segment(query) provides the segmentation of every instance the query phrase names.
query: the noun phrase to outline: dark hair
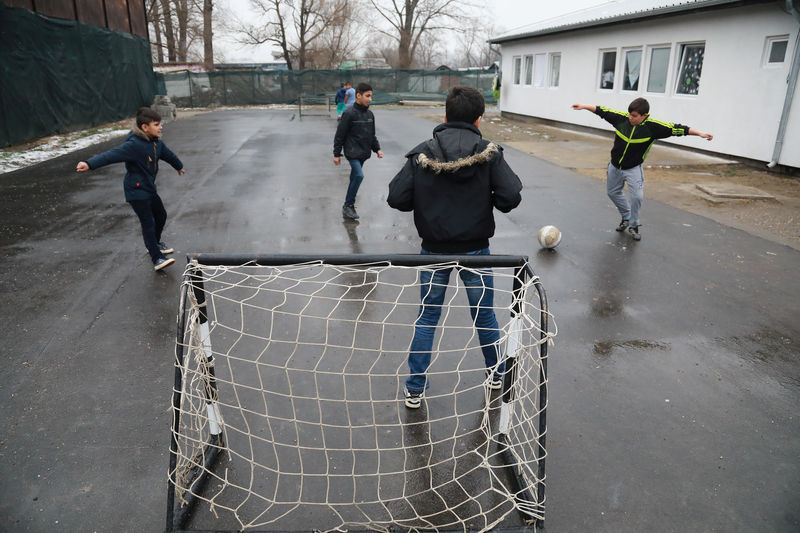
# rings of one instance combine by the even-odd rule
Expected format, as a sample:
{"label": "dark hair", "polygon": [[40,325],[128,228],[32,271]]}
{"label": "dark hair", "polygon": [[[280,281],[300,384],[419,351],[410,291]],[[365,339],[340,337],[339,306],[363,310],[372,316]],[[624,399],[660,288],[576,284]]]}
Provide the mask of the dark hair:
{"label": "dark hair", "polygon": [[368,91],[373,91],[373,90],[372,86],[367,83],[362,82],[357,85],[356,90],[356,94],[362,94]]}
{"label": "dark hair", "polygon": [[640,97],[635,99],[629,104],[628,108],[628,112],[630,113],[635,111],[641,115],[645,115],[649,113],[650,107],[648,101],[644,98]]}
{"label": "dark hair", "polygon": [[446,101],[446,117],[448,122],[463,122],[473,124],[485,111],[485,104],[483,96],[477,89],[467,86],[454,86],[449,92]]}
{"label": "dark hair", "polygon": [[137,127],[141,128],[142,124],[149,124],[153,122],[161,122],[162,118],[160,114],[149,107],[144,106],[138,109],[136,116],[136,121]]}

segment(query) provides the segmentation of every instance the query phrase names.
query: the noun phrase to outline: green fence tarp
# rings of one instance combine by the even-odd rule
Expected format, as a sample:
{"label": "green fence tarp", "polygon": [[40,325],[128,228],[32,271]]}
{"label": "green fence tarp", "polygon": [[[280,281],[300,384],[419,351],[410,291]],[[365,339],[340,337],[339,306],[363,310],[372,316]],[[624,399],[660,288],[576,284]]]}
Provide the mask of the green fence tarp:
{"label": "green fence tarp", "polygon": [[405,100],[443,100],[451,86],[466,85],[478,88],[489,103],[495,102],[491,88],[495,73],[487,70],[426,70],[364,69],[360,70],[263,70],[196,72],[156,73],[158,94],[165,94],[170,97],[170,101],[180,107],[232,106],[276,104],[296,104],[300,96],[334,96],[341,83],[349,80],[355,86],[360,82],[370,83],[374,91],[373,104],[387,104]]}
{"label": "green fence tarp", "polygon": [[0,146],[6,146],[34,138],[83,128],[132,116],[140,106],[151,104],[155,93],[155,78],[153,73],[149,42],[141,37],[68,20],[46,17],[24,9],[10,8],[0,2]]}

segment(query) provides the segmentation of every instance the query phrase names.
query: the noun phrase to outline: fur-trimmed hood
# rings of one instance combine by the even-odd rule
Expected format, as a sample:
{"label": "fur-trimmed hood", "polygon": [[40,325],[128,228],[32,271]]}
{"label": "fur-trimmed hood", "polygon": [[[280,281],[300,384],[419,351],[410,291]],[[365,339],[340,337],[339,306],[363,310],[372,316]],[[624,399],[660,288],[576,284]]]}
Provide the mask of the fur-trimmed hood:
{"label": "fur-trimmed hood", "polygon": [[131,133],[136,136],[146,141],[151,142],[154,140],[158,140],[158,138],[154,139],[145,133],[138,125],[135,118],[133,121],[131,128]]}
{"label": "fur-trimmed hood", "polygon": [[420,168],[432,171],[436,174],[446,174],[456,178],[465,179],[473,176],[477,167],[492,161],[501,150],[499,146],[483,139],[479,131],[474,125],[465,123],[453,122],[439,125],[434,129],[433,138],[419,146],[408,155],[416,155],[416,162]]}

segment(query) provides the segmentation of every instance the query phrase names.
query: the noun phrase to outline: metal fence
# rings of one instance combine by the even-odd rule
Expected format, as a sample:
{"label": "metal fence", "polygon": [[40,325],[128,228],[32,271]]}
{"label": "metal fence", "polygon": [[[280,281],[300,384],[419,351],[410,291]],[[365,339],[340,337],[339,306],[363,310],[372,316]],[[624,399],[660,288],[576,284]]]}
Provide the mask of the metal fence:
{"label": "metal fence", "polygon": [[478,69],[468,70],[409,70],[366,69],[362,70],[276,70],[268,71],[260,70],[197,72],[156,73],[157,94],[167,94],[171,101],[179,107],[204,107],[217,105],[232,106],[276,104],[296,104],[300,96],[333,96],[343,82],[349,81],[355,86],[361,82],[369,83],[374,89],[373,104],[386,104],[406,100],[443,100],[451,87],[461,85],[476,87],[481,91],[488,102],[494,103],[491,88],[495,71]]}

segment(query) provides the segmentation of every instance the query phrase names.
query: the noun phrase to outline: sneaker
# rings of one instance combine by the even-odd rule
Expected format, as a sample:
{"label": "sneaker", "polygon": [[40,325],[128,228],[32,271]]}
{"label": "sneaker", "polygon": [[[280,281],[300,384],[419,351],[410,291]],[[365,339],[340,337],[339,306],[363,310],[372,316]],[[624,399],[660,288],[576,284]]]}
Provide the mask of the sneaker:
{"label": "sneaker", "polygon": [[629,226],[629,220],[625,219],[622,219],[620,223],[616,229],[617,232],[621,232],[626,230]]}
{"label": "sneaker", "polygon": [[487,387],[491,390],[498,390],[502,389],[503,385],[503,377],[497,374],[494,374],[490,377],[487,372]]}
{"label": "sneaker", "polygon": [[344,217],[354,220],[355,220],[359,219],[359,215],[357,213],[354,207],[355,206],[343,206],[342,212]]}
{"label": "sneaker", "polygon": [[160,257],[154,263],[154,271],[158,271],[171,265],[176,261],[172,258],[168,258]]}
{"label": "sneaker", "polygon": [[416,409],[421,406],[421,402],[423,395],[423,391],[416,392],[412,392],[407,389],[404,389],[405,405],[408,408],[412,409]]}
{"label": "sneaker", "polygon": [[628,228],[628,233],[632,236],[633,240],[638,241],[640,241],[642,237],[639,233],[639,226],[632,226]]}
{"label": "sneaker", "polygon": [[164,243],[159,241],[158,246],[158,247],[161,253],[164,254],[170,254],[174,252],[174,249],[168,246]]}

